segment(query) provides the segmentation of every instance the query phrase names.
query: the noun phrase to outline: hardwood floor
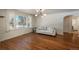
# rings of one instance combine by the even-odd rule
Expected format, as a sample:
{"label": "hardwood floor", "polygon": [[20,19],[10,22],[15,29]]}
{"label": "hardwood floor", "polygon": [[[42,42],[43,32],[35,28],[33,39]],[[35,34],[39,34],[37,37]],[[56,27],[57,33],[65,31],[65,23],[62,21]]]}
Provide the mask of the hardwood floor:
{"label": "hardwood floor", "polygon": [[50,36],[39,34],[34,33],[30,33],[28,34],[27,34],[14,38],[0,42],[0,49],[3,50],[75,50],[79,49],[79,39],[78,34],[66,34],[63,36],[55,36],[57,37]]}

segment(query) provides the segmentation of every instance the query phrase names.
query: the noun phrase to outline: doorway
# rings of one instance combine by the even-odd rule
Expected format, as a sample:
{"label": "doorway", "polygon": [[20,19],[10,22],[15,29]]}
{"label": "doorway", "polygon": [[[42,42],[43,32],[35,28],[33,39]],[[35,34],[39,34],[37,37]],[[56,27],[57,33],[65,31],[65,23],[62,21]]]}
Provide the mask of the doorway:
{"label": "doorway", "polygon": [[79,16],[65,16],[64,19],[64,32],[69,33],[77,32],[78,34],[79,28]]}
{"label": "doorway", "polygon": [[64,19],[64,26],[63,24],[64,28],[63,26],[64,32],[64,37],[67,41],[68,38],[68,41],[73,41],[71,40],[75,41],[75,38],[76,40],[79,36],[79,16],[75,16],[69,15],[70,16],[65,16]]}

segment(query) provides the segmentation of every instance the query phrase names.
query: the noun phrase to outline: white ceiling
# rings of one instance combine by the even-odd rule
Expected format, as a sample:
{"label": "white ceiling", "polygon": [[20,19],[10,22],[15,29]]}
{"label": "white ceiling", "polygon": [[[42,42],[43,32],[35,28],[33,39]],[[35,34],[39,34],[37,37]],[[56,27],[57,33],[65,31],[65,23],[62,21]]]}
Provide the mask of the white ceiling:
{"label": "white ceiling", "polygon": [[[44,9],[46,10],[42,13],[49,14],[50,14],[62,12],[68,12],[77,11],[79,9]],[[29,14],[33,14],[33,15],[37,13],[35,10],[36,9],[16,9],[22,12],[28,13]]]}

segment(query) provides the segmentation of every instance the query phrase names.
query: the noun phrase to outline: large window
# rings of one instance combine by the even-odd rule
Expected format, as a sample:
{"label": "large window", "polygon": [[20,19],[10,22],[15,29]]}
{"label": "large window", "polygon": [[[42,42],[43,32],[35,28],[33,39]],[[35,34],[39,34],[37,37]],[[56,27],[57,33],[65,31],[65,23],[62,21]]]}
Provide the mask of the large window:
{"label": "large window", "polygon": [[26,25],[26,17],[24,16],[16,16],[15,21],[16,19],[16,28],[24,28]]}
{"label": "large window", "polygon": [[25,28],[31,28],[32,26],[32,20],[31,16],[15,16],[15,17],[10,19],[10,30],[14,29],[14,28],[18,29]]}

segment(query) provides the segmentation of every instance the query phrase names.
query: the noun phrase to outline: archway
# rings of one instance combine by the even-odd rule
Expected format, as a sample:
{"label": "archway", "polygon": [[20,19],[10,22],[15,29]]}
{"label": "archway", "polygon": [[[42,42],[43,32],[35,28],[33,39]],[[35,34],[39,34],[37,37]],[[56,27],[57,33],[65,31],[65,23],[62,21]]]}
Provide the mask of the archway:
{"label": "archway", "polygon": [[79,16],[75,16],[70,15],[66,16],[64,18],[64,24],[63,22],[64,26],[63,24],[64,37],[67,41],[67,39],[70,40],[71,38],[71,41],[76,39],[78,37],[79,33]]}

